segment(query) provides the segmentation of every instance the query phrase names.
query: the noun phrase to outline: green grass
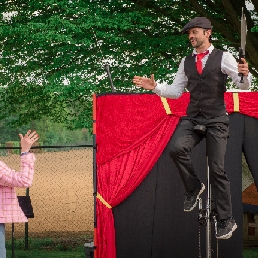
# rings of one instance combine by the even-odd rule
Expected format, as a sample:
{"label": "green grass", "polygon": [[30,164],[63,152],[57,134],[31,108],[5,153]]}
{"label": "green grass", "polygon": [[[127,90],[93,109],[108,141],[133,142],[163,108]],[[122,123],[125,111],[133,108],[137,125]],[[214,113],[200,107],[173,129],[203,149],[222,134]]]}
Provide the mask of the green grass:
{"label": "green grass", "polygon": [[[14,257],[17,258],[76,258],[86,258],[84,250],[84,242],[83,238],[79,239],[69,238],[71,239],[55,239],[45,238],[41,239],[37,238],[30,238],[28,243],[29,249],[25,251],[25,243],[23,238],[21,239],[15,239],[14,244]],[[7,254],[7,258],[12,258],[12,240],[7,240],[6,243]]]}
{"label": "green grass", "polygon": [[[87,258],[84,251],[84,247],[85,239],[88,239],[88,236],[87,236],[83,238],[68,238],[63,239],[59,238],[60,239],[40,238],[29,238],[29,250],[24,250],[25,244],[23,239],[16,239],[14,243],[14,257],[17,258]],[[243,258],[258,258],[258,247],[250,248],[244,249],[243,254]],[[6,241],[7,254],[7,258],[12,258],[12,244],[11,240]]]}
{"label": "green grass", "polygon": [[[83,248],[81,251],[77,250],[73,251],[54,251],[34,250],[14,250],[15,258],[64,258],[86,258]],[[256,248],[257,249],[252,249],[244,250],[243,254],[243,258],[257,258],[258,256],[258,249]],[[12,254],[11,250],[7,250],[7,258],[11,258]]]}
{"label": "green grass", "polygon": [[246,249],[243,251],[243,258],[257,258],[258,256],[258,248],[256,247],[252,248]]}
{"label": "green grass", "polygon": [[[58,251],[52,251],[34,250],[15,250],[14,253],[14,257],[17,258],[86,258],[84,251],[78,252],[80,251],[64,251],[66,252]],[[7,258],[11,258],[12,256],[12,252],[11,250],[7,250]]]}
{"label": "green grass", "polygon": [[[83,248],[82,247],[80,251],[79,248],[77,250],[69,251],[57,251],[37,250],[14,250],[15,258],[86,258]],[[244,250],[243,254],[243,258],[257,258],[258,256],[258,248],[252,248],[254,249],[250,249]],[[11,258],[12,254],[11,250],[7,250],[7,258]]]}

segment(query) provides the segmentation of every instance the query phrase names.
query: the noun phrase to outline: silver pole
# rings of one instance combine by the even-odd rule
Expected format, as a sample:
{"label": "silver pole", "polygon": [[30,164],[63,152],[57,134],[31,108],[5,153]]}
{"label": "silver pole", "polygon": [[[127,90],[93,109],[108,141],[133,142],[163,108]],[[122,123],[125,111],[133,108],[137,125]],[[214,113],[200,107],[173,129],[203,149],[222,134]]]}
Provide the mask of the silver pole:
{"label": "silver pole", "polygon": [[208,161],[208,156],[207,158],[207,194],[206,211],[206,217],[207,221],[206,228],[206,258],[211,258],[211,226],[210,217],[211,201],[211,197],[210,180],[209,168]]}

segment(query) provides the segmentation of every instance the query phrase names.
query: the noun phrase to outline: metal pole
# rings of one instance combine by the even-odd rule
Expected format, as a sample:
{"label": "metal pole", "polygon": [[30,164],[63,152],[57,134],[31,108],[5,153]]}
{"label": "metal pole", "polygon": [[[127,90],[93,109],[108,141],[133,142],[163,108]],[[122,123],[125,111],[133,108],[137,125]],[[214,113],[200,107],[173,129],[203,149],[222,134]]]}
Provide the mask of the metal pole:
{"label": "metal pole", "polygon": [[[28,250],[28,222],[25,222],[25,250]],[[27,188],[26,191],[26,196],[29,196],[29,188]]]}
{"label": "metal pole", "polygon": [[207,159],[207,194],[206,211],[206,218],[207,222],[206,227],[206,258],[211,258],[211,227],[210,216],[211,198],[210,181],[209,169],[208,160],[208,156]]}
{"label": "metal pole", "polygon": [[14,258],[14,223],[12,223],[12,258]]}
{"label": "metal pole", "polygon": [[97,210],[96,212],[97,206],[97,199],[96,201],[97,193],[97,161],[96,157],[97,153],[96,132],[96,94],[93,94],[93,187],[94,205],[94,253],[93,257],[98,257],[98,247],[97,238],[98,240],[97,231]]}
{"label": "metal pole", "polygon": [[97,228],[97,222],[96,209],[96,205],[97,187],[97,172],[96,155],[97,151],[96,140],[96,94],[93,94],[93,186],[94,204],[94,228]]}
{"label": "metal pole", "polygon": [[105,66],[104,66],[108,76],[111,86],[112,92],[116,92],[115,87],[114,87],[111,75],[109,68],[109,64],[107,63],[106,62]]}

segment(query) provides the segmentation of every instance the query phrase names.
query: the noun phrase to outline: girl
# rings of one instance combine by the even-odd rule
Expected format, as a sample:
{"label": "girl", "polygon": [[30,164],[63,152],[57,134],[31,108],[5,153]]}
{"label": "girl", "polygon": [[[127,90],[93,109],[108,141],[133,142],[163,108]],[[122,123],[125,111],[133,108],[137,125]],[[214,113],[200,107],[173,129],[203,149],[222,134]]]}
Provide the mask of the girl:
{"label": "girl", "polygon": [[5,237],[5,223],[16,223],[18,222],[23,223],[28,221],[25,215],[21,209],[18,202],[14,187],[26,188],[31,186],[33,178],[34,170],[34,163],[36,159],[34,154],[29,152],[30,149],[33,143],[37,141],[39,137],[34,130],[32,133],[30,129],[25,135],[19,134],[20,138],[21,151],[20,158],[21,165],[20,166],[20,172],[17,172],[8,167],[4,162],[0,161],[0,258],[6,258]]}

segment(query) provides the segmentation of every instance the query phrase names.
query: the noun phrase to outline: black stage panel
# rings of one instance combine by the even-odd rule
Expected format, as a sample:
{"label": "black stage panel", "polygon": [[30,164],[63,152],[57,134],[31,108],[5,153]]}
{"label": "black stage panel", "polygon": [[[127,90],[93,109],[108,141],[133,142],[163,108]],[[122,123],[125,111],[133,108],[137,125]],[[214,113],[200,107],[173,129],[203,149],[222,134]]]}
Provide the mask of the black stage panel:
{"label": "black stage panel", "polygon": [[[194,258],[199,257],[201,251],[201,257],[206,257],[206,230],[205,226],[199,226],[198,219],[198,207],[191,212],[183,212],[184,189],[178,171],[168,153],[168,148],[166,148],[153,168],[139,187],[123,202],[113,209],[115,221],[116,237],[117,258]],[[238,225],[238,229],[234,233],[231,239],[218,241],[218,250],[220,258],[242,258],[243,233],[242,190],[242,152],[243,142],[248,145],[244,139],[247,133],[250,123],[250,119],[243,115],[238,113],[234,113],[229,116],[230,120],[230,134],[227,146],[227,152],[225,158],[225,169],[230,180],[233,209],[233,214]],[[205,138],[200,144],[193,149],[191,156],[199,178],[206,184],[207,177],[206,172]],[[212,226],[212,257],[217,257],[217,241],[215,238],[214,226]],[[258,159],[254,157],[248,159],[254,166],[258,167]],[[202,194],[204,208],[206,203],[206,192]],[[258,133],[252,134],[250,140],[257,136],[256,140],[258,143]],[[253,153],[248,155],[255,155],[255,146],[248,151]],[[251,119],[251,123],[258,127],[258,122]],[[200,246],[199,243],[199,227],[200,229]]]}

